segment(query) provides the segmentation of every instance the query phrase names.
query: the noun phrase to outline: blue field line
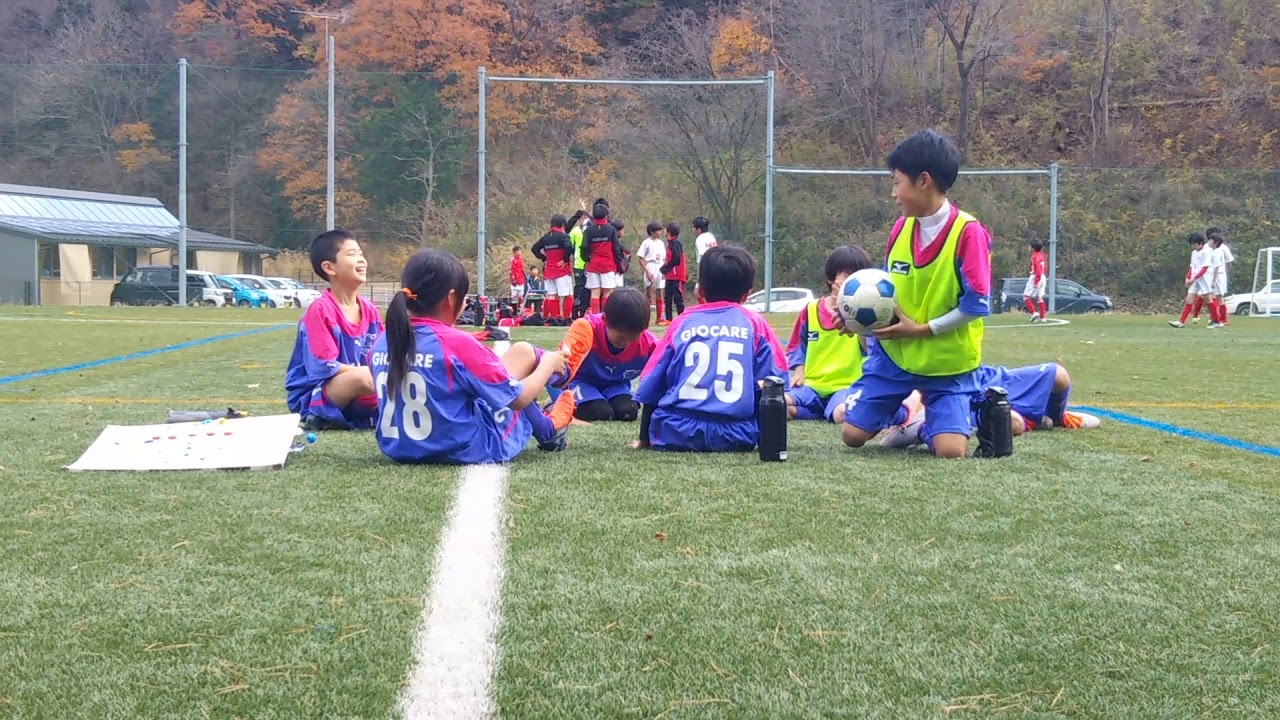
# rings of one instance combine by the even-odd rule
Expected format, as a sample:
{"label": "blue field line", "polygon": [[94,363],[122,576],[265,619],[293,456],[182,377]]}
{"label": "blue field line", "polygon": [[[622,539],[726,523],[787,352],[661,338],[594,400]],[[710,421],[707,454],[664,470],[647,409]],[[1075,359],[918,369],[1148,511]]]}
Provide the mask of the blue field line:
{"label": "blue field line", "polygon": [[1205,441],[1244,451],[1280,458],[1280,448],[1253,443],[1229,437],[1212,434],[1101,408],[1071,405],[1071,409],[1093,414],[1148,429],[1160,431],[1183,437]]}
{"label": "blue field line", "polygon": [[243,337],[295,327],[292,323],[282,323],[276,325],[203,338],[154,349],[60,367],[42,370],[0,378],[0,386],[46,377],[78,371],[101,366],[129,361],[161,354]]}

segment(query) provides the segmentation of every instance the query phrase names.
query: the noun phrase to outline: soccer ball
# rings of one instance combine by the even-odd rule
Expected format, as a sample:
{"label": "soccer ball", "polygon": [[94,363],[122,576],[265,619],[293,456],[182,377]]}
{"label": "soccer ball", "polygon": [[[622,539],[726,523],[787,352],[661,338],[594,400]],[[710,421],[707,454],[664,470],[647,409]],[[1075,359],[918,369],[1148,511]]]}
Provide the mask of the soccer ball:
{"label": "soccer ball", "polygon": [[868,268],[853,273],[845,282],[837,299],[836,308],[848,330],[859,335],[869,335],[873,330],[887,326],[893,321],[897,303],[895,287],[888,273],[880,269]]}

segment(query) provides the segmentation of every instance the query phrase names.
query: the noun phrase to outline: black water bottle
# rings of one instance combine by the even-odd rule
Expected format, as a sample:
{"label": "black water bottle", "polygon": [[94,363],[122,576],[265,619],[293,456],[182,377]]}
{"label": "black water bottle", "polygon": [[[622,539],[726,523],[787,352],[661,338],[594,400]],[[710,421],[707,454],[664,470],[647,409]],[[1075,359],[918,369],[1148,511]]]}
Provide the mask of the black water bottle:
{"label": "black water bottle", "polygon": [[785,395],[785,382],[779,377],[771,376],[764,379],[758,410],[758,447],[761,462],[777,462],[786,461],[788,457],[787,444],[787,405]]}
{"label": "black water bottle", "polygon": [[978,401],[978,450],[974,453],[976,457],[993,458],[1009,456],[1013,451],[1012,410],[1007,391],[1000,387],[989,387]]}

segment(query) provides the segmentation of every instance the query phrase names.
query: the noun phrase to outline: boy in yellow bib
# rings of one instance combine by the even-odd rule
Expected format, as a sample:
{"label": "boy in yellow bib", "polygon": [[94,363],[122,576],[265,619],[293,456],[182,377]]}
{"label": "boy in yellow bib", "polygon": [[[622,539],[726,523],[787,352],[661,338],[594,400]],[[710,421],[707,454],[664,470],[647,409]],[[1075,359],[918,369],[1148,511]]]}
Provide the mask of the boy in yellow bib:
{"label": "boy in yellow bib", "polygon": [[886,162],[893,175],[893,196],[903,212],[889,239],[885,266],[896,287],[899,305],[898,321],[876,331],[860,377],[853,383],[846,401],[842,440],[851,447],[861,447],[894,420],[903,401],[916,389],[921,391],[927,415],[920,437],[937,457],[965,458],[971,431],[971,405],[979,391],[975,372],[982,363],[983,317],[990,315],[991,235],[976,219],[951,204],[945,195],[958,177],[962,157],[950,138],[932,129],[908,137],[891,152]]}
{"label": "boy in yellow bib", "polygon": [[798,316],[787,350],[787,355],[792,384],[786,395],[790,419],[800,420],[823,419],[837,423],[844,422],[845,402],[854,382],[861,376],[866,350],[862,339],[842,332],[844,326],[835,309],[835,302],[846,279],[855,272],[872,266],[871,258],[862,247],[845,245],[833,250],[827,257],[824,268],[824,276],[831,289],[830,293],[810,303]]}

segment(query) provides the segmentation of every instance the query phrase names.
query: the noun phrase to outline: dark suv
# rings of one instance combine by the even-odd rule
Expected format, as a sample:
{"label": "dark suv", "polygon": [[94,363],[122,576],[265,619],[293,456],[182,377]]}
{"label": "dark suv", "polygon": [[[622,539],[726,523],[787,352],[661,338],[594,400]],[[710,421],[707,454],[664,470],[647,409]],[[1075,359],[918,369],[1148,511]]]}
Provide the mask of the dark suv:
{"label": "dark suv", "polygon": [[[179,300],[178,267],[165,265],[137,266],[115,285],[110,296],[111,305],[176,305]],[[206,272],[188,270],[187,276],[187,302],[192,305],[219,305],[214,295],[226,295],[224,291],[220,290],[213,275]]]}
{"label": "dark suv", "polygon": [[[1096,293],[1072,281],[1059,278],[1056,283],[1056,314],[1102,313],[1111,311],[1114,307],[1110,298]],[[1024,309],[1024,293],[1027,283],[1027,278],[1004,278],[996,308],[998,312]]]}

